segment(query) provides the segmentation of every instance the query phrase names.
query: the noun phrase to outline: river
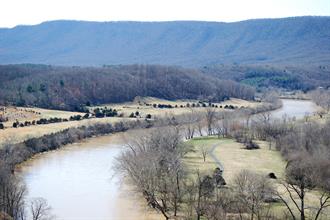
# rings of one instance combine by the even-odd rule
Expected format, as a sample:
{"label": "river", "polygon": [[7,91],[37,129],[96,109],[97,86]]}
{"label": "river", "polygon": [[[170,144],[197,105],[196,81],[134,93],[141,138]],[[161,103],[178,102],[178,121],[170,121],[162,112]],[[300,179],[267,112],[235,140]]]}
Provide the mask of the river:
{"label": "river", "polygon": [[122,134],[116,134],[107,136],[92,138],[79,143],[70,145],[59,150],[49,152],[38,155],[25,163],[21,166],[20,171],[28,189],[28,199],[39,197],[45,198],[51,207],[56,219],[65,220],[88,220],[125,219],[159,219],[158,215],[147,208],[143,200],[125,184],[121,182],[114,172],[112,168],[115,158],[120,152],[124,144]]}
{"label": "river", "polygon": [[281,100],[283,105],[280,109],[276,110],[271,113],[272,117],[276,118],[280,118],[280,119],[286,116],[286,117],[300,119],[304,118],[306,116],[310,116],[317,111],[318,107],[314,102],[307,100],[299,100],[287,99],[283,99]]}
{"label": "river", "polygon": [[[23,164],[20,169],[20,174],[26,183],[28,191],[28,199],[39,197],[44,197],[52,208],[52,212],[59,220],[91,220],[126,219],[151,219],[160,219],[159,215],[147,208],[142,198],[138,197],[136,193],[132,192],[126,184],[120,182],[118,177],[114,175],[113,166],[115,158],[121,151],[125,141],[121,134],[117,134],[102,137],[92,138],[79,143],[67,146],[59,150],[40,154]],[[285,114],[291,117],[301,118],[308,114],[312,114],[316,109],[316,105],[310,101],[292,100],[283,100],[283,107],[277,110],[272,113],[273,117],[282,118]]]}

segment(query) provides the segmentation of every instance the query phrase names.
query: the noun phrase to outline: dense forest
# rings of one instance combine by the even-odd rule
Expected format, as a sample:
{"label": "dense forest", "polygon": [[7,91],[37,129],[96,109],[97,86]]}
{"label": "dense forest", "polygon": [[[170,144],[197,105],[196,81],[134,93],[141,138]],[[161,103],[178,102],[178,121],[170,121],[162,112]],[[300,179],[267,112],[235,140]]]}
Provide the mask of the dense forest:
{"label": "dense forest", "polygon": [[98,67],[59,67],[44,65],[27,65],[8,65],[0,66],[0,105],[35,106],[47,108],[70,110],[82,110],[84,106],[106,103],[131,101],[137,96],[149,96],[167,99],[201,99],[211,101],[220,101],[233,97],[245,99],[253,99],[255,90],[251,87],[233,81],[223,80],[203,74],[196,70],[186,69],[175,67],[151,65],[108,66]]}
{"label": "dense forest", "polygon": [[231,65],[217,64],[201,67],[202,72],[208,75],[214,76],[221,79],[227,79],[250,85],[259,89],[270,88],[280,88],[290,90],[298,90],[307,91],[315,88],[321,86],[326,88],[330,86],[330,66],[325,65],[311,66],[304,65],[296,66],[270,65],[243,65],[235,64]]}

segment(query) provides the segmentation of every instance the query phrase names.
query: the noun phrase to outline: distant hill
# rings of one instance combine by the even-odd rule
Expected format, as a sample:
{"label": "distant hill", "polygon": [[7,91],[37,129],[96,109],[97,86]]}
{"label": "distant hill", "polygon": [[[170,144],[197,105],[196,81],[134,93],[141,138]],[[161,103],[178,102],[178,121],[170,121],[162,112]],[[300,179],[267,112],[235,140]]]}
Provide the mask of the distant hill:
{"label": "distant hill", "polygon": [[100,104],[131,101],[137,96],[147,97],[148,96],[172,100],[175,99],[197,99],[213,101],[221,101],[232,97],[246,99],[253,99],[255,92],[254,88],[231,81],[225,80],[221,80],[216,77],[205,75],[196,70],[169,66],[149,65],[127,65],[96,67],[61,67],[46,65],[39,65],[24,64],[20,65],[0,65],[0,105],[36,106],[38,107],[80,111],[84,109],[84,105],[88,103],[96,105]]}
{"label": "distant hill", "polygon": [[79,65],[128,64],[138,63],[143,64],[167,64],[200,67],[205,65],[224,64],[231,64],[236,63],[241,64],[320,65],[330,63],[330,17],[297,17],[293,18],[273,19],[261,19],[230,23],[187,21],[161,22],[97,22],[75,21],[53,21],[31,26],[19,26],[9,29],[0,29],[0,64],[17,63],[36,63],[62,65]]}

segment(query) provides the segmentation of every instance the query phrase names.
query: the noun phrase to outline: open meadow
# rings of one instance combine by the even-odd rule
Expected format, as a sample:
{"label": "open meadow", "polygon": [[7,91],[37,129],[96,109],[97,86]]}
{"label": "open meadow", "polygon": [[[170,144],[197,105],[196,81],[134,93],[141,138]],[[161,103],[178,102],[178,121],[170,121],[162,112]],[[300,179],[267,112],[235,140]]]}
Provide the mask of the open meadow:
{"label": "open meadow", "polygon": [[[198,171],[205,175],[211,175],[216,168],[223,168],[223,176],[226,182],[227,186],[232,187],[235,183],[235,179],[242,170],[247,170],[268,177],[270,173],[274,173],[277,179],[272,179],[271,182],[278,192],[284,194],[284,198],[287,199],[290,206],[296,206],[287,194],[284,187],[280,182],[285,181],[285,170],[287,163],[281,155],[280,152],[274,149],[269,149],[269,143],[265,141],[257,141],[257,143],[260,147],[260,149],[252,150],[247,150],[243,144],[237,142],[233,139],[225,138],[220,138],[213,136],[208,136],[191,139],[187,143],[193,146],[192,151],[185,156],[184,161],[192,175]],[[305,196],[306,196],[305,202],[307,206],[317,207],[319,204],[320,192],[316,190],[309,191],[308,189]],[[284,211],[287,211],[285,206],[282,202],[278,201],[271,205],[272,212],[277,216],[283,216]],[[329,209],[325,211],[320,219],[326,220],[330,213]],[[308,210],[307,213],[315,216],[315,211]],[[204,159],[203,154],[206,155],[205,160]],[[296,212],[294,213],[298,215],[300,213]],[[293,189],[291,193],[294,194]]]}
{"label": "open meadow", "polygon": [[[164,117],[174,115],[179,115],[193,112],[191,111],[201,112],[205,112],[205,107],[186,107],[187,103],[191,105],[199,102],[196,100],[183,100],[171,101],[162,99],[152,98],[142,98],[133,102],[110,104],[99,106],[89,107],[90,112],[93,112],[97,108],[117,109],[118,114],[122,114],[121,117],[106,117],[98,118],[94,117],[77,121],[75,120],[55,123],[34,125],[14,128],[13,123],[17,121],[23,123],[26,121],[36,121],[42,119],[58,118],[69,119],[70,117],[78,115],[82,116],[86,113],[37,108],[7,107],[4,116],[8,121],[4,122],[5,129],[0,131],[0,145],[6,143],[18,143],[30,138],[37,137],[56,132],[69,128],[83,126],[92,125],[98,123],[114,123],[123,120],[128,120],[145,119],[148,114],[150,114],[152,118],[157,117]],[[225,109],[218,106],[234,106],[238,108],[242,107],[254,107],[260,105],[259,102],[240,100],[242,99],[233,99],[218,103],[211,103],[219,108],[213,107],[217,111],[224,111]],[[170,105],[174,108],[159,108],[157,104],[164,105]],[[132,112],[135,117],[129,117]],[[158,107],[152,107],[155,103]],[[135,115],[137,111],[140,115]]]}

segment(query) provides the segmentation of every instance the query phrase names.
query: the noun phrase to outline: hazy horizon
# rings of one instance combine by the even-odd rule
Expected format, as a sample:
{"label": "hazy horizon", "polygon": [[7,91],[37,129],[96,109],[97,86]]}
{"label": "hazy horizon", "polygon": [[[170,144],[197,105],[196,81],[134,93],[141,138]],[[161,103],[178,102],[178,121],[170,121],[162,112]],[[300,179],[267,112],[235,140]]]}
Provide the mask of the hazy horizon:
{"label": "hazy horizon", "polygon": [[248,1],[240,0],[225,1],[209,0],[197,0],[193,1],[183,0],[179,1],[171,0],[164,1],[160,0],[151,1],[145,0],[136,1],[126,0],[119,1],[109,0],[63,1],[37,0],[25,1],[14,0],[0,3],[0,28],[10,28],[19,25],[36,25],[47,21],[60,20],[94,21],[98,22],[123,21],[139,21],[143,22],[150,21],[203,21],[226,22],[235,22],[253,19],[297,17],[306,16],[330,16],[330,3],[326,0],[267,0],[252,0]]}
{"label": "hazy horizon", "polygon": [[0,25],[0,28],[10,28],[8,29],[14,28],[18,26],[32,26],[39,25],[44,23],[62,21],[83,22],[107,23],[116,22],[133,22],[150,23],[175,22],[208,22],[213,23],[211,22],[218,23],[235,23],[253,20],[268,20],[268,19],[272,20],[283,19],[291,18],[312,17],[330,17],[330,15],[323,15],[325,16],[319,15],[303,15],[301,16],[296,16],[282,17],[272,18],[268,17],[260,18],[253,18],[240,20],[234,21],[222,21],[202,20],[160,20],[162,21],[154,20],[145,21],[143,20],[106,20],[102,21],[92,20],[72,19],[63,19],[47,20],[34,24],[18,24],[12,27],[1,27]]}

